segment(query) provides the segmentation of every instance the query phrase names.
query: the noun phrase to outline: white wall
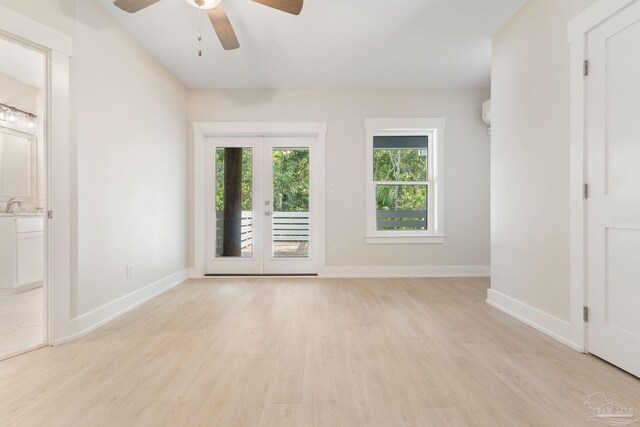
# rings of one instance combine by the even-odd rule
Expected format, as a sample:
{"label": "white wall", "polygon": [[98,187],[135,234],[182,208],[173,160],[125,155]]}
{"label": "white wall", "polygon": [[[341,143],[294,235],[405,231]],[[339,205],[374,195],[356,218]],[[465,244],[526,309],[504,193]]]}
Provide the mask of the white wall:
{"label": "white wall", "polygon": [[4,6],[32,19],[68,35],[73,35],[75,24],[75,4],[77,0],[0,0],[0,6]]}
{"label": "white wall", "polygon": [[491,235],[492,289],[498,292],[564,321],[569,321],[569,46],[567,40],[567,24],[575,16],[592,4],[596,0],[530,0],[493,38],[492,93],[491,187]]}
{"label": "white wall", "polygon": [[34,114],[38,114],[39,103],[38,99],[40,95],[40,89],[4,74],[0,73],[0,102]]}
{"label": "white wall", "polygon": [[[481,105],[489,96],[488,89],[450,90],[191,90],[189,97],[190,121],[316,121],[328,123],[326,147],[326,182],[337,186],[337,194],[327,194],[326,205],[327,243],[327,265],[335,267],[368,266],[486,266],[490,265],[489,222],[489,140],[485,126],[481,119]],[[448,120],[445,135],[445,222],[446,243],[425,245],[366,245],[365,240],[365,138],[364,119],[382,117],[444,117]],[[333,257],[331,248],[339,246],[341,257]]]}
{"label": "white wall", "polygon": [[[188,136],[186,87],[132,37],[94,0],[0,0],[0,4],[73,37],[74,54],[71,60],[72,136],[73,157],[71,162],[77,169],[72,172],[73,211],[78,222],[71,255],[78,259],[72,287],[72,317],[78,317],[76,332],[95,326],[129,306],[140,302],[150,293],[138,292],[151,284],[182,271],[187,267],[187,142]],[[130,263],[134,265],[134,278],[126,279],[125,266]]]}
{"label": "white wall", "polygon": [[[77,314],[80,315],[186,268],[187,225],[187,89],[131,36],[96,1],[78,0],[76,4],[77,21],[75,30],[73,66],[73,82],[76,116],[78,203],[78,257]],[[134,278],[126,280],[126,264],[133,264]]]}

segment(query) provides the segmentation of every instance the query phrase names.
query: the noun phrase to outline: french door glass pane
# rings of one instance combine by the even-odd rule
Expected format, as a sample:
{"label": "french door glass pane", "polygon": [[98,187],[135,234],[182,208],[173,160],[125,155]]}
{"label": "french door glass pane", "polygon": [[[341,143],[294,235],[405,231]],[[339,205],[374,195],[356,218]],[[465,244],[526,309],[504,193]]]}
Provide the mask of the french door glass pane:
{"label": "french door glass pane", "polygon": [[252,196],[252,163],[253,153],[251,148],[216,148],[216,157],[215,208],[216,214],[216,257],[243,257],[248,258],[252,257],[253,251],[252,243],[253,239]]}
{"label": "french door glass pane", "polygon": [[309,191],[310,185],[309,174],[310,170],[309,163],[310,157],[308,148],[274,148],[272,153],[273,171],[273,201],[272,230],[273,256],[278,258],[297,257],[309,257]]}
{"label": "french door glass pane", "polygon": [[427,230],[427,212],[428,186],[424,185],[377,185],[376,190],[377,212],[376,229],[380,231],[394,231]]}

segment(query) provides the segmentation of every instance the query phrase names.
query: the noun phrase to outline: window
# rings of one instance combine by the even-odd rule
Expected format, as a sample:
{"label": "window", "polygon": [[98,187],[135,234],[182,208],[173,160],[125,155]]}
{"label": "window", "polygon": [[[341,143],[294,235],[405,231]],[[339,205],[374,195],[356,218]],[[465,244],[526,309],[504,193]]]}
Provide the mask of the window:
{"label": "window", "polygon": [[442,148],[445,119],[366,119],[365,124],[367,134],[367,243],[443,243],[443,188],[442,169],[443,163]]}

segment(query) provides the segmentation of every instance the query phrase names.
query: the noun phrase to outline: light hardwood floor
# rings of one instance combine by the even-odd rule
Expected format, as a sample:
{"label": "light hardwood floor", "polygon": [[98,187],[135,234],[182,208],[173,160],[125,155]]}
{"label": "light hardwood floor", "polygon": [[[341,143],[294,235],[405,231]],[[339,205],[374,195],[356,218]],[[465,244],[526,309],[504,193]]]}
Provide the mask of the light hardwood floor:
{"label": "light hardwood floor", "polygon": [[585,425],[590,412],[582,405],[588,394],[599,392],[624,405],[640,408],[640,380],[594,357],[579,354],[485,304],[487,279],[273,279],[218,279],[190,281],[75,342],[26,354],[0,363],[0,426],[368,426],[478,426]]}

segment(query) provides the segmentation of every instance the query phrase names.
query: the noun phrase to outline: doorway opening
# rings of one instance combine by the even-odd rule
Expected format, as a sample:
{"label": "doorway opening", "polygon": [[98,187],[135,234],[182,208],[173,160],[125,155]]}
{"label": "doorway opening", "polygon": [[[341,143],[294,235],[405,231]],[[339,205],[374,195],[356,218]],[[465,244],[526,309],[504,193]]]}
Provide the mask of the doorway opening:
{"label": "doorway opening", "polygon": [[316,190],[313,186],[317,172],[314,167],[316,138],[310,137],[212,137],[207,139],[207,157],[208,179],[207,194],[212,200],[207,211],[208,226],[206,274],[316,274],[317,270],[314,254],[317,215],[312,210],[316,203]]}
{"label": "doorway opening", "polygon": [[196,276],[215,275],[316,275],[324,265],[324,135],[327,125],[298,123],[207,123],[193,125],[196,132],[194,180],[195,232]]}
{"label": "doorway opening", "polygon": [[46,343],[45,233],[45,218],[47,194],[47,183],[45,170],[46,56],[41,52],[9,39],[0,37],[0,359],[29,351]]}

